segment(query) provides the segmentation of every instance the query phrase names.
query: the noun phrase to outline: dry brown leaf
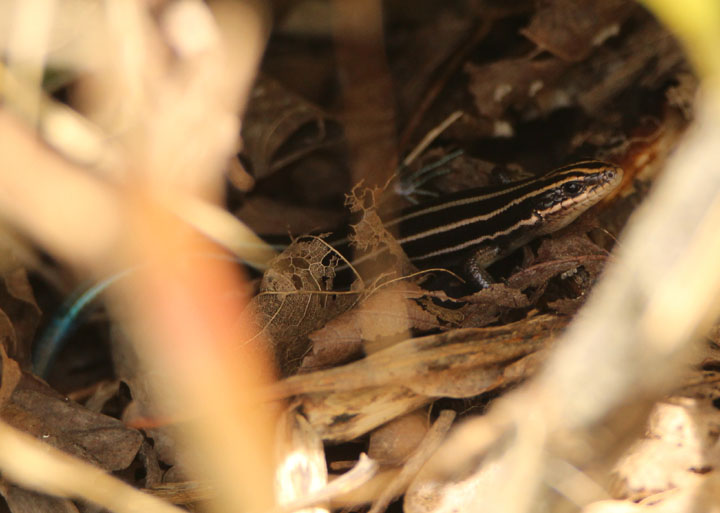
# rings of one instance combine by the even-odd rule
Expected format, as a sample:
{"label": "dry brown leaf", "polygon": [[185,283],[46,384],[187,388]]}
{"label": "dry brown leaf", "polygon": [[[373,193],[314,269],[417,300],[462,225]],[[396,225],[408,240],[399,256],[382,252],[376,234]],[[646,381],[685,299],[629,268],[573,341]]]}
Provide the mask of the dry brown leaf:
{"label": "dry brown leaf", "polygon": [[507,109],[511,106],[522,112],[527,109],[533,110],[537,105],[536,93],[541,89],[554,89],[567,70],[568,64],[554,57],[539,61],[523,58],[514,58],[504,59],[481,65],[470,63],[465,64],[465,71],[470,77],[469,89],[474,98],[476,109],[480,115],[493,119],[503,118]]}
{"label": "dry brown leaf", "polygon": [[[547,284],[548,280],[555,276],[566,273],[571,274],[580,266],[584,266],[592,270],[592,275],[596,276],[600,271],[607,258],[605,255],[588,255],[579,257],[567,257],[560,259],[539,263],[526,268],[510,277],[507,284],[520,290],[524,290],[530,287],[539,287]],[[590,285],[594,280],[589,281]]]}
{"label": "dry brown leaf", "polygon": [[575,256],[580,257],[594,255],[607,256],[608,252],[593,242],[586,234],[591,229],[597,225],[597,219],[592,212],[579,219],[575,223],[553,237],[543,239],[537,251],[537,262],[542,262]]}
{"label": "dry brown leaf", "polygon": [[522,291],[517,288],[512,288],[502,283],[493,284],[488,288],[479,291],[467,298],[468,304],[461,309],[464,319],[461,326],[465,328],[488,326],[487,325],[498,320],[501,313],[509,309],[520,308],[525,308],[529,306],[530,302],[528,298]]}
{"label": "dry brown leaf", "polygon": [[611,101],[624,91],[643,85],[651,89],[656,89],[683,66],[683,55],[673,38],[648,15],[640,10],[635,10],[632,16],[632,30],[619,33],[619,44],[601,46],[586,59],[574,64],[554,56],[538,58],[524,57],[500,58],[487,64],[477,65],[468,63],[465,68],[470,77],[469,89],[475,100],[475,105],[480,115],[494,120],[507,119],[517,114],[523,119],[533,119],[561,108],[579,105],[585,112],[601,117],[608,117],[607,107]]}
{"label": "dry brown leaf", "polygon": [[302,358],[309,349],[308,334],[347,309],[358,299],[356,294],[332,293],[335,269],[340,258],[328,244],[319,239],[296,241],[272,262],[262,281],[261,292],[252,302],[250,309],[256,313],[256,322],[273,343],[273,350],[279,367],[284,375],[290,374],[299,367]]}
{"label": "dry brown leaf", "polygon": [[78,509],[70,500],[50,496],[31,491],[5,483],[0,485],[0,491],[12,513],[79,513]]}
{"label": "dry brown leaf", "polygon": [[22,267],[17,266],[3,271],[4,287],[0,287],[0,309],[4,311],[11,320],[15,334],[15,343],[11,346],[7,346],[8,354],[24,367],[29,365],[31,349],[37,327],[42,313],[35,300],[34,294],[28,279],[26,270]]}
{"label": "dry brown leaf", "polygon": [[58,394],[44,383],[29,375],[25,374],[15,389],[10,401],[0,409],[0,417],[9,424],[59,449],[83,459],[109,471],[125,469],[133,460],[143,440],[142,434],[135,430],[128,428],[119,420],[90,411]]}
{"label": "dry brown leaf", "polygon": [[288,89],[281,83],[266,75],[260,74],[252,90],[242,128],[243,150],[251,162],[256,180],[264,178],[281,168],[288,165],[312,151],[330,144],[338,144],[341,140],[341,131],[337,122],[319,108]]}
{"label": "dry brown leaf", "polygon": [[568,316],[568,317],[574,315],[585,302],[586,298],[584,295],[579,297],[570,299],[561,299],[548,302],[547,307],[551,310],[559,315]]}
{"label": "dry brown leaf", "polygon": [[[653,19],[647,16],[643,16],[636,27],[627,37],[617,52],[603,48],[598,54],[597,60],[603,71],[599,73],[580,68],[575,71],[573,80],[584,83],[584,87],[580,88],[577,100],[579,104],[586,112],[598,114],[608,105],[610,100],[625,90],[641,87],[655,88],[670,77],[677,71],[685,69],[684,54],[673,37]],[[586,73],[586,79],[582,80],[581,73]],[[592,81],[585,80],[592,77]]]}
{"label": "dry brown leaf", "polygon": [[[585,292],[595,281],[607,260],[607,252],[592,242],[588,237],[583,234],[569,232],[557,237],[553,237],[543,240],[539,249],[536,260],[529,266],[511,276],[508,280],[508,286],[521,290],[525,290],[531,287],[540,287],[546,284],[553,277],[562,274],[569,276],[581,265],[590,276],[581,284],[585,287],[579,292]],[[531,302],[536,301],[538,297],[534,297]]]}
{"label": "dry brown leaf", "polygon": [[0,405],[0,409],[8,402],[21,378],[22,374],[20,367],[17,362],[9,357],[6,348],[6,341],[14,340],[14,331],[5,313],[0,310],[0,352],[1,362]]}
{"label": "dry brown leaf", "polygon": [[265,235],[280,235],[310,233],[333,228],[340,226],[345,217],[340,211],[306,206],[291,205],[286,202],[280,202],[267,197],[255,195],[244,200],[241,208],[234,213],[257,233]]}
{"label": "dry brown leaf", "polygon": [[625,0],[591,0],[580,2],[572,0],[543,0],[533,16],[529,26],[521,30],[521,33],[541,48],[567,61],[580,61],[589,56],[596,47],[604,43],[606,39],[619,33],[622,25],[637,6]]}

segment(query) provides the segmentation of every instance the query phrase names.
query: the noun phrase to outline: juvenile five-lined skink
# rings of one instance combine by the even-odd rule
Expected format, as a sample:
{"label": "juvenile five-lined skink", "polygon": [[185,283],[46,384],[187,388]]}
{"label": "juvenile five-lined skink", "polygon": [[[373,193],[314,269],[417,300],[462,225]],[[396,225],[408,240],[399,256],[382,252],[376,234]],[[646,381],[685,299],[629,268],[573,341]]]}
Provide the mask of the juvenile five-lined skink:
{"label": "juvenile five-lined skink", "polygon": [[438,267],[458,269],[482,288],[488,285],[485,268],[537,237],[563,228],[618,187],[622,180],[623,170],[617,165],[599,161],[584,161],[559,168],[539,177],[497,186],[463,191],[440,198],[432,202],[410,207],[402,211],[396,216],[383,221],[386,228],[397,236],[398,241],[409,258],[418,268]]}
{"label": "juvenile five-lined skink", "polygon": [[[493,187],[464,191],[442,197],[435,201],[411,207],[384,221],[385,226],[397,235],[398,241],[412,262],[422,268],[439,267],[460,269],[481,288],[488,285],[485,268],[536,237],[553,232],[569,224],[581,214],[616,189],[622,180],[623,170],[614,164],[597,161],[585,161],[560,168],[540,177]],[[34,366],[39,375],[44,373],[84,306],[129,271],[104,280],[76,297],[75,301],[64,309],[65,315],[55,318],[37,342],[34,351]]]}

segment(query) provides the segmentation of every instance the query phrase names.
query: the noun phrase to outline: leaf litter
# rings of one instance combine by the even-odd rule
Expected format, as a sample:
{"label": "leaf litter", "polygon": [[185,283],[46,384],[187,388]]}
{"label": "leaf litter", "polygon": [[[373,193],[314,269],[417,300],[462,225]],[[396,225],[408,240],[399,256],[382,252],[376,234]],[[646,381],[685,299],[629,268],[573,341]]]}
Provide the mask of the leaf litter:
{"label": "leaf litter", "polygon": [[[266,391],[269,399],[289,398],[285,424],[299,446],[305,445],[319,468],[335,443],[362,443],[380,428],[407,416],[437,418],[433,404],[449,399],[480,400],[484,405],[533,376],[601,273],[610,247],[591,229],[614,225],[607,215],[627,218],[630,206],[618,213],[587,214],[584,221],[530,246],[497,269],[498,281],[486,290],[453,294],[427,284],[443,272],[416,272],[382,223],[375,204],[381,190],[356,186],[346,201],[356,227],[349,237],[357,254],[382,251],[386,260],[355,268],[355,282],[338,288],[349,258],[333,248],[332,236],[300,236],[272,262],[247,313],[262,334],[267,335],[283,379]],[[461,2],[453,9],[427,5],[428,13],[443,14],[437,18],[389,7],[388,65],[400,91],[399,110],[386,118],[411,127],[399,140],[401,146],[429,131],[448,113],[461,109],[462,117],[439,136],[414,169],[461,147],[469,151],[448,166],[454,170],[430,183],[442,193],[480,184],[497,183],[497,168],[513,167],[537,171],[583,156],[625,158],[615,141],[630,142],[638,117],[651,116],[663,127],[676,122],[666,110],[677,104],[686,113],[693,88],[679,48],[667,32],[632,1],[552,0],[503,7],[496,2]],[[322,90],[311,101],[293,92],[293,72],[275,67],[279,77],[260,76],[243,126],[244,156],[257,174],[259,197],[241,198],[238,214],[257,204],[254,219],[264,233],[289,231],[283,214],[304,218],[306,226],[344,216],[331,202],[342,203],[349,153],[362,156],[339,129],[346,118],[336,97],[323,104]],[[150,426],[143,432],[127,427],[119,420],[67,400],[28,373],[30,347],[41,314],[24,268],[6,272],[0,298],[0,334],[3,340],[0,415],[11,424],[107,470],[120,473],[138,465],[152,470],[148,484],[157,485],[160,464],[174,464],[172,444]],[[690,386],[654,411],[647,436],[628,452],[616,469],[615,497],[645,498],[673,487],[689,486],[716,465],[713,441],[707,437],[718,427],[713,401],[718,400],[713,351],[707,363],[693,373]],[[77,508],[67,499],[44,504],[48,499],[6,484],[1,491],[13,511],[72,511]],[[97,404],[116,417],[133,418],[132,408],[139,408],[141,418],[151,410],[122,398],[124,385],[116,385]],[[692,90],[681,98],[673,92],[668,106],[640,105],[636,96],[652,92],[657,101],[675,79]],[[268,61],[284,62],[296,36],[280,33],[271,39]],[[290,190],[272,198],[272,189],[299,176],[310,202],[298,205]],[[409,475],[378,499],[379,511],[408,487]],[[125,377],[133,402],[143,402],[144,379]],[[402,468],[414,452],[412,448],[385,467]],[[411,499],[405,511],[442,511],[421,508]],[[321,179],[302,178],[332,167]],[[691,424],[700,426],[697,439],[687,432]],[[667,471],[659,476],[648,470],[655,464]],[[629,171],[640,174],[643,166],[629,162]],[[310,51],[299,57],[307,64],[315,59]],[[435,34],[440,40],[429,46],[427,34]],[[184,478],[181,464],[174,468],[178,479]],[[670,139],[681,131],[669,128]]]}

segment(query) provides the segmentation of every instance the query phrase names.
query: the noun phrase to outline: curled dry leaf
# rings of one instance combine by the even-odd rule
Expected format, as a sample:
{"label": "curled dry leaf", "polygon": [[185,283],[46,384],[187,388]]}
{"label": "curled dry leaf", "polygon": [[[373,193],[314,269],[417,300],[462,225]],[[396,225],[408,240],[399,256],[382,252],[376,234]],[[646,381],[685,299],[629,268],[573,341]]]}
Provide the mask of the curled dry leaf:
{"label": "curled dry leaf", "polygon": [[[570,257],[607,256],[608,252],[590,240],[586,233],[593,226],[580,226],[583,220],[581,219],[556,237],[547,238],[543,240],[538,249],[537,254],[536,263],[540,263]],[[589,225],[596,224],[595,219],[586,217],[583,219],[588,220]]]}
{"label": "curled dry leaf", "polygon": [[260,74],[252,90],[242,130],[244,152],[251,162],[256,180],[262,179],[317,149],[341,142],[341,131],[337,122],[321,109],[289,90],[279,82],[266,75]]}

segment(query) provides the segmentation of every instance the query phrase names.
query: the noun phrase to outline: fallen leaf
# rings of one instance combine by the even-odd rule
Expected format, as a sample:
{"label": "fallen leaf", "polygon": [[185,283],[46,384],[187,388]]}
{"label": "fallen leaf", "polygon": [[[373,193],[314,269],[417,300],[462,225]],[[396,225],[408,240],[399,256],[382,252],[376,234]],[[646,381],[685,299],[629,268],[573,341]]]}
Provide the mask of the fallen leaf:
{"label": "fallen leaf", "polygon": [[68,400],[31,375],[25,373],[11,396],[11,400],[0,408],[0,417],[12,426],[32,435],[57,448],[90,462],[108,471],[125,469],[133,460],[143,440],[142,434],[136,430],[128,428],[119,420],[93,412],[72,401]]}
{"label": "fallen leaf", "polygon": [[78,509],[70,500],[50,496],[31,491],[15,486],[8,484],[0,485],[0,491],[12,513],[79,513]]}
{"label": "fallen leaf", "polygon": [[541,0],[529,26],[521,30],[521,33],[541,48],[567,61],[579,61],[588,57],[596,47],[601,45],[609,38],[619,33],[624,22],[639,7],[625,0],[588,0],[579,3],[573,0]]}
{"label": "fallen leaf", "polygon": [[0,307],[11,320],[15,334],[15,342],[12,347],[7,346],[8,354],[25,368],[30,364],[31,348],[42,313],[35,300],[34,294],[28,279],[26,270],[22,267],[18,266],[4,270],[3,275],[4,287],[0,287]]}
{"label": "fallen leaf", "polygon": [[248,311],[254,313],[254,321],[262,332],[271,340],[277,363],[283,375],[292,374],[300,365],[302,358],[311,347],[307,335],[347,309],[357,301],[358,295],[354,293],[334,292],[335,267],[341,259],[327,243],[319,239],[312,239],[295,242],[270,263],[270,267],[263,277],[260,294],[254,298]]}

